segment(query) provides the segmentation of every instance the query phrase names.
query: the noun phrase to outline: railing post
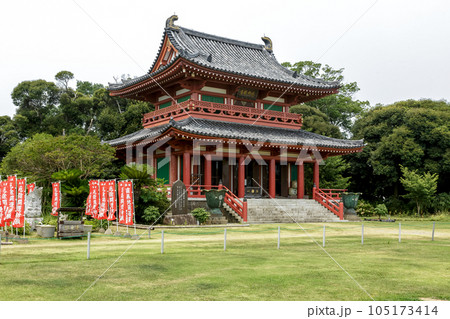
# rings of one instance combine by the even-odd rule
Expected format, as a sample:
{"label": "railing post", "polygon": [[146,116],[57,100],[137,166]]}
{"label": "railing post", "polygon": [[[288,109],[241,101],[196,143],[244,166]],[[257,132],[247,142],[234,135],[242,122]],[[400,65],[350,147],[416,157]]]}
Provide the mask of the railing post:
{"label": "railing post", "polygon": [[244,222],[247,222],[247,207],[248,209],[247,202],[247,201],[244,197],[243,206],[243,218]]}
{"label": "railing post", "polygon": [[278,226],[278,238],[277,249],[280,249],[280,226]]}
{"label": "railing post", "polygon": [[87,245],[87,259],[90,259],[90,246],[91,232],[88,232]]}
{"label": "railing post", "polygon": [[343,220],[344,218],[344,206],[343,202],[339,202],[339,216],[340,220]]}

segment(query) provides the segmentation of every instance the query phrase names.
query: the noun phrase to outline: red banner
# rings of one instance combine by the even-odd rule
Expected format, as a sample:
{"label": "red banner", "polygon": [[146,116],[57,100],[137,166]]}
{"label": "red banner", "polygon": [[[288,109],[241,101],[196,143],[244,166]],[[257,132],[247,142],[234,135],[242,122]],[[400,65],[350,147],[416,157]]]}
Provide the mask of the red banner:
{"label": "red banner", "polygon": [[100,205],[97,219],[101,220],[102,219],[107,219],[108,203],[108,182],[106,181],[100,181],[100,188],[99,192],[100,196]]}
{"label": "red banner", "polygon": [[28,194],[29,194],[34,191],[36,184],[34,183],[30,183],[32,184],[27,184],[27,186]]}
{"label": "red banner", "polygon": [[91,196],[90,192],[87,198],[86,203],[85,214],[87,215],[91,215],[90,200]]}
{"label": "red banner", "polygon": [[133,186],[132,182],[125,182],[124,186],[125,200],[125,219],[124,224],[127,225],[133,225],[134,206],[133,199]]}
{"label": "red banner", "polygon": [[119,223],[127,225],[133,225],[134,208],[133,197],[133,183],[128,181],[122,181],[118,183],[119,187]]}
{"label": "red banner", "polygon": [[125,182],[123,181],[119,181],[118,184],[118,189],[119,209],[119,223],[122,224],[125,222],[125,186],[124,188]]}
{"label": "red banner", "polygon": [[109,207],[107,219],[111,221],[116,219],[115,212],[116,214],[117,209],[116,190],[116,184],[115,180],[112,180],[108,182],[108,207]]}
{"label": "red banner", "polygon": [[97,217],[99,209],[99,181],[95,180],[91,180],[89,183],[90,191],[89,199],[90,203],[89,208],[90,206],[90,211],[89,216],[90,214],[93,218],[97,219]]}
{"label": "red banner", "polygon": [[52,191],[53,189],[52,198],[52,211],[51,215],[55,216],[59,216],[58,215],[57,209],[61,207],[61,197],[60,186],[60,182],[54,182],[56,183],[52,183]]}
{"label": "red banner", "polygon": [[7,188],[8,182],[6,181],[0,181],[0,227],[6,226],[5,225],[5,217],[7,206],[8,208],[7,201],[8,195]]}
{"label": "red banner", "polygon": [[11,222],[14,220],[16,207],[16,177],[14,176],[10,176],[8,177],[7,186],[7,199],[4,222]]}
{"label": "red banner", "polygon": [[17,203],[16,207],[15,218],[12,224],[14,228],[20,228],[24,227],[24,218],[25,206],[26,184],[26,180],[24,179],[18,179],[17,182]]}

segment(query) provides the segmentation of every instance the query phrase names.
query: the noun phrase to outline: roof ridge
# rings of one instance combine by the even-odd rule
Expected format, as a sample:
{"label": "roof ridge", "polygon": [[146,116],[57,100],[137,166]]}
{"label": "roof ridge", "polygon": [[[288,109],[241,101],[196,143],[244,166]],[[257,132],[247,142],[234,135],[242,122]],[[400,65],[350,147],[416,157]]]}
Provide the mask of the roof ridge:
{"label": "roof ridge", "polygon": [[[264,45],[262,44],[258,44],[240,40],[233,39],[221,36],[219,36],[186,28],[180,26],[179,28],[185,33],[189,34],[193,36],[201,37],[207,39],[221,42],[225,42],[231,44],[239,46],[243,46],[245,47],[254,49],[264,51]],[[173,32],[177,32],[179,30],[170,30]]]}

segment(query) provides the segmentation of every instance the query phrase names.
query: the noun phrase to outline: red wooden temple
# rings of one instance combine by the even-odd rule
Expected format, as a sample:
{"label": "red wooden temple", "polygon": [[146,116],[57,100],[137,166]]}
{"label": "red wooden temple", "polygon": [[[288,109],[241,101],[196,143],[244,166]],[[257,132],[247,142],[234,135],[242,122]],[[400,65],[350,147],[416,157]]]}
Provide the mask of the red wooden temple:
{"label": "red wooden temple", "polygon": [[337,93],[340,86],[340,82],[328,82],[293,72],[280,65],[273,54],[272,43],[268,37],[262,37],[263,44],[248,43],[191,30],[174,24],[178,17],[172,16],[167,20],[160,48],[152,66],[147,74],[118,84],[109,84],[110,95],[149,102],[155,106],[155,111],[145,114],[143,118],[143,130],[106,142],[116,148],[117,156],[131,162],[146,163],[155,168],[155,177],[165,178],[170,185],[180,178],[190,189],[190,196],[198,196],[198,189],[216,187],[220,184],[230,190],[229,201],[242,206],[242,198],[256,194],[262,197],[288,197],[294,180],[298,180],[295,198],[301,199],[305,197],[304,164],[313,165],[313,179],[314,189],[306,191],[341,216],[334,192],[319,189],[320,162],[331,156],[343,155],[362,151],[363,141],[330,138],[302,130],[302,115],[288,112],[291,106]]}

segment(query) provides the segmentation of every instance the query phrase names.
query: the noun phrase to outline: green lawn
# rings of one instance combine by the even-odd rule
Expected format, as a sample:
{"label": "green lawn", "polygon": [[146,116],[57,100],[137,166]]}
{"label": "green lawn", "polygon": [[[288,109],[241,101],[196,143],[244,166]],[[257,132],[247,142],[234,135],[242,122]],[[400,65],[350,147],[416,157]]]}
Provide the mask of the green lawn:
{"label": "green lawn", "polygon": [[[0,300],[76,300],[85,292],[80,300],[370,300],[369,296],[310,238],[315,239],[321,246],[323,224],[303,224],[311,238],[293,224],[271,225],[229,228],[227,234],[227,250],[223,251],[223,229],[165,229],[165,253],[161,255],[161,230],[152,232],[152,239],[147,239],[146,235],[132,246],[133,240],[99,235],[94,236],[91,243],[91,260],[86,259],[86,239],[50,240],[32,238],[29,244],[17,244],[1,247],[0,260]],[[437,222],[435,240],[431,241],[432,222],[426,221],[404,221],[402,225],[402,242],[398,243],[398,223],[365,223],[365,241],[361,246],[361,225],[357,223],[340,223],[326,224],[327,241],[325,249],[375,300],[419,300],[425,298],[450,300],[450,222]],[[277,226],[282,228],[281,250],[277,250]],[[110,266],[109,270],[89,289],[92,283]],[[122,258],[112,265],[122,253]]]}

